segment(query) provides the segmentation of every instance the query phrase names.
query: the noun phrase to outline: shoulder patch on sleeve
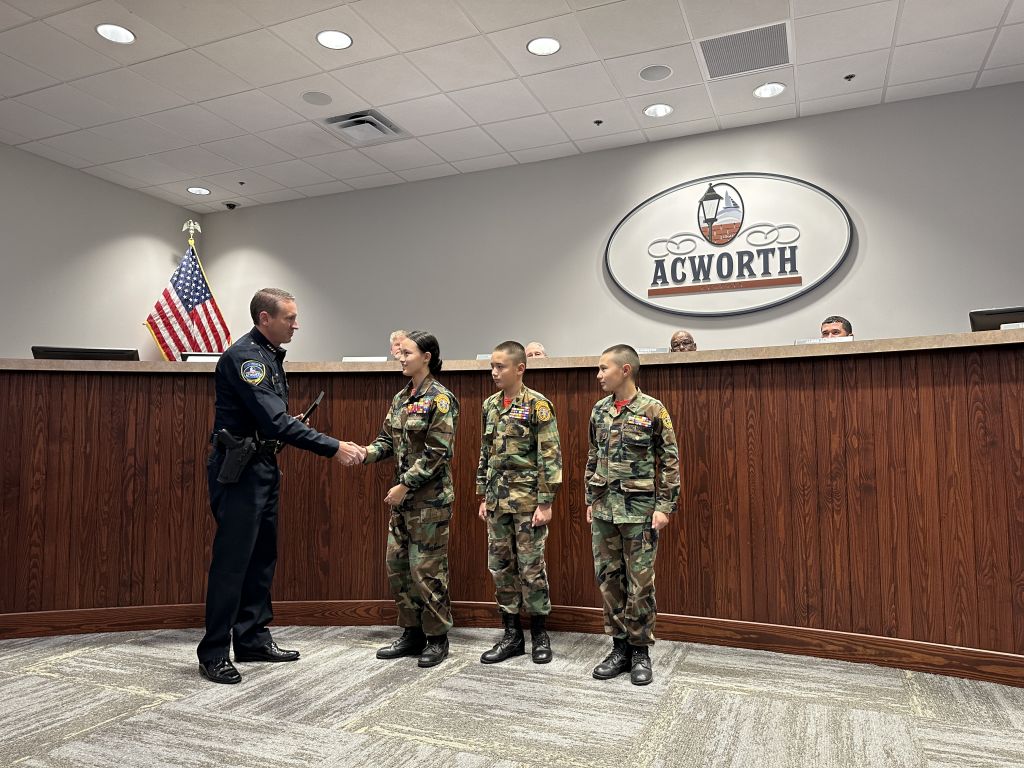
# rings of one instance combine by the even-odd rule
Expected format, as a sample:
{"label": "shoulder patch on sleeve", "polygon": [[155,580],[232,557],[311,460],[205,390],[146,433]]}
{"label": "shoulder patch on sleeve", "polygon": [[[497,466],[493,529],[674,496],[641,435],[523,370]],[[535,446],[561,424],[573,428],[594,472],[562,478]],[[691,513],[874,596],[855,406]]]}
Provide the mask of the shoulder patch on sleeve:
{"label": "shoulder patch on sleeve", "polygon": [[241,364],[240,373],[242,380],[252,385],[257,385],[263,381],[266,375],[266,366],[261,362],[254,360],[246,360]]}
{"label": "shoulder patch on sleeve", "polygon": [[542,399],[536,400],[535,411],[539,422],[546,422],[551,420],[552,414],[550,403]]}
{"label": "shoulder patch on sleeve", "polygon": [[662,407],[660,412],[659,417],[664,425],[671,429],[674,429],[672,423],[671,418],[666,408]]}
{"label": "shoulder patch on sleeve", "polygon": [[451,407],[450,399],[447,394],[441,393],[434,397],[433,401],[438,411],[443,414],[447,414]]}

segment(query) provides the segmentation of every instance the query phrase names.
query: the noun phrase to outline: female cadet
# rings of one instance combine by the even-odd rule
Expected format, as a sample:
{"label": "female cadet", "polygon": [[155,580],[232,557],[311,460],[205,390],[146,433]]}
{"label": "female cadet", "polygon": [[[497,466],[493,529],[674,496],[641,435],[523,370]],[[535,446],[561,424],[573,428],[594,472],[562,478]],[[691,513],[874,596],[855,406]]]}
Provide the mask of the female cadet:
{"label": "female cadet", "polygon": [[396,456],[395,483],[383,500],[391,509],[386,561],[387,573],[398,611],[398,622],[404,631],[400,638],[375,653],[379,659],[419,656],[419,667],[433,667],[448,657],[448,632],[452,625],[448,581],[448,550],[449,528],[454,495],[450,464],[453,454],[459,404],[454,395],[434,378],[443,368],[438,342],[431,333],[412,330],[400,343],[398,358],[409,384],[395,395],[377,439],[366,448],[365,464]]}

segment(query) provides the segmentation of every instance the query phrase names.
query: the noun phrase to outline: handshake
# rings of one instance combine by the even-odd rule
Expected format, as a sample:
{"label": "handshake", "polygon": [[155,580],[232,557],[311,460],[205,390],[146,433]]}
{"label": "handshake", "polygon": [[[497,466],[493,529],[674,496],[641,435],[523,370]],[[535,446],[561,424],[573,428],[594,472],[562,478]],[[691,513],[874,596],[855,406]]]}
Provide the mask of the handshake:
{"label": "handshake", "polygon": [[339,448],[334,457],[334,459],[344,466],[351,466],[362,463],[366,456],[367,452],[366,448],[349,441],[341,441]]}

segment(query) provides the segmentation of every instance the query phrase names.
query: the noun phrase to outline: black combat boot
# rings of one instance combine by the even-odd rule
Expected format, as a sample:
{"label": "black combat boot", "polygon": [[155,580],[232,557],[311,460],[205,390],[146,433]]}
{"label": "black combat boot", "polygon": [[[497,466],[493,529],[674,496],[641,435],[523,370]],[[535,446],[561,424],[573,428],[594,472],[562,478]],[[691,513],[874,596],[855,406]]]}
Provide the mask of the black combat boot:
{"label": "black combat boot", "polygon": [[532,615],[531,620],[532,654],[532,659],[534,663],[541,664],[549,663],[552,659],[552,654],[550,640],[545,628],[546,617],[542,615]]}
{"label": "black combat boot", "polygon": [[441,663],[449,655],[449,645],[447,634],[435,636],[426,636],[427,643],[419,657],[418,666],[422,668],[432,667]]}
{"label": "black combat boot", "polygon": [[519,614],[501,612],[504,628],[504,634],[497,644],[493,646],[491,650],[484,652],[481,657],[481,663],[490,664],[501,662],[513,657],[525,655],[525,641]]}
{"label": "black combat boot", "polygon": [[631,662],[628,645],[626,639],[613,638],[613,649],[603,661],[593,669],[593,677],[600,679],[611,679],[631,669]]}
{"label": "black combat boot", "polygon": [[631,683],[635,685],[647,685],[653,681],[652,663],[649,654],[649,648],[644,646],[631,646]]}
{"label": "black combat boot", "polygon": [[379,649],[376,653],[376,659],[392,659],[411,656],[419,656],[423,651],[427,639],[420,627],[408,627],[404,629],[403,634],[390,645]]}

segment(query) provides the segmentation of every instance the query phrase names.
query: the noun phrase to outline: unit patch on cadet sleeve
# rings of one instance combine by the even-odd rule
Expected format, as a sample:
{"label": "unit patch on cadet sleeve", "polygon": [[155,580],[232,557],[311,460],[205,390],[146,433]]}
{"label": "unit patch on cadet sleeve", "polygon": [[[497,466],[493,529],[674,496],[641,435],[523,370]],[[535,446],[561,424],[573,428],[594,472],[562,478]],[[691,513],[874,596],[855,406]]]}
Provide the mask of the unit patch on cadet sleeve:
{"label": "unit patch on cadet sleeve", "polygon": [[666,408],[663,407],[660,412],[659,416],[664,426],[668,427],[669,429],[673,429],[672,421],[668,412]]}
{"label": "unit patch on cadet sleeve", "polygon": [[247,360],[242,363],[240,370],[242,380],[255,386],[261,383],[266,375],[266,366],[261,362],[254,360]]}
{"label": "unit patch on cadet sleeve", "polygon": [[535,407],[537,417],[539,422],[545,422],[550,421],[552,415],[550,405],[547,401],[542,400],[538,400]]}
{"label": "unit patch on cadet sleeve", "polygon": [[435,404],[438,411],[443,414],[447,414],[449,412],[451,405],[449,397],[446,394],[442,393],[436,396],[433,401]]}

